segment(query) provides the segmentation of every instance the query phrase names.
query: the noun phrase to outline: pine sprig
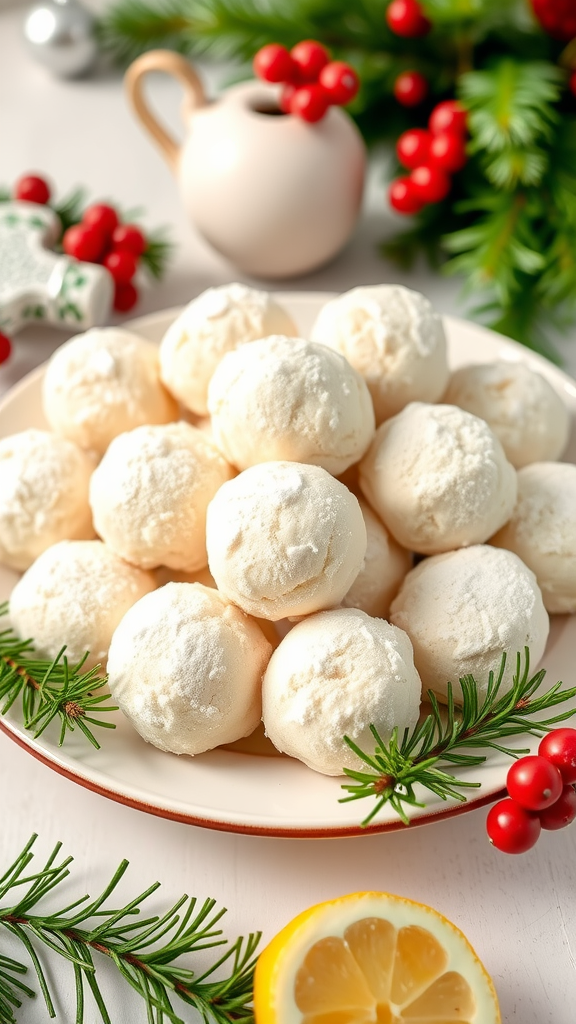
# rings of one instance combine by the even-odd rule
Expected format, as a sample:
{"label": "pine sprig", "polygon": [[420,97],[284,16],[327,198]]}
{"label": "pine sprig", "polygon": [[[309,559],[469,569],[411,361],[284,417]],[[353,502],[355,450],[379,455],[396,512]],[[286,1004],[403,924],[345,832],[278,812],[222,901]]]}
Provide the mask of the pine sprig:
{"label": "pine sprig", "polygon": [[[33,732],[35,738],[41,735],[53,720],[60,720],[59,747],[63,744],[67,734],[78,728],[97,750],[100,746],[93,732],[93,727],[115,729],[115,724],[99,716],[118,709],[110,702],[110,693],[103,692],[108,678],[101,674],[98,666],[86,671],[84,667],[88,653],[75,665],[69,665],[64,647],[53,661],[35,659],[33,641],[21,641],[10,628],[0,632],[0,714],[4,715],[17,701],[21,702],[24,727]],[[0,616],[7,615],[8,603],[0,604]]]}
{"label": "pine sprig", "polygon": [[[172,1005],[174,997],[195,1008],[207,1024],[227,1024],[254,1021],[251,1006],[255,952],[260,939],[260,932],[228,943],[218,925],[226,911],[209,898],[200,904],[195,897],[183,896],[162,915],[146,916],[145,904],[160,886],[157,882],[118,910],[106,906],[128,868],[128,861],[123,861],[102,893],[93,901],[86,894],[58,911],[44,912],[40,903],[69,877],[72,857],[60,858],[61,844],[57,844],[43,867],[36,872],[26,872],[33,858],[34,835],[0,881],[0,905],[11,895],[17,902],[0,906],[0,925],[21,943],[29,956],[50,1017],[57,1016],[46,973],[37,950],[42,947],[68,961],[74,973],[76,997],[76,1024],[84,1024],[86,991],[90,990],[103,1024],[113,1024],[97,978],[98,956],[110,958],[126,982],[143,998],[148,1024],[184,1024]],[[0,1020],[5,1024],[17,1024],[15,1010],[22,1006],[23,997],[34,997],[34,991],[19,979],[29,971],[25,964],[0,954]],[[221,946],[222,952],[211,966],[198,974],[181,959]],[[215,977],[225,965],[229,971],[226,978]]]}
{"label": "pine sprig", "polygon": [[518,653],[512,688],[507,693],[500,693],[507,663],[504,653],[498,672],[490,672],[484,700],[478,700],[479,687],[472,675],[459,679],[462,692],[461,707],[456,706],[452,685],[448,683],[446,708],[444,715],[432,690],[427,691],[432,711],[411,733],[407,729],[400,740],[398,730],[394,729],[389,744],[385,743],[374,726],[370,727],[376,744],[374,753],[366,753],[348,737],[344,737],[346,743],[371,771],[343,770],[354,782],[341,786],[349,795],[340,799],[340,803],[371,797],[377,801],[361,825],[367,826],[387,803],[407,826],[410,822],[405,808],[426,806],[417,798],[415,787],[419,785],[444,800],[451,798],[464,802],[467,798],[460,790],[480,787],[480,783],[463,780],[444,770],[449,764],[468,769],[486,762],[487,754],[464,752],[469,748],[495,750],[513,757],[524,755],[529,750],[512,748],[501,742],[504,738],[528,734],[541,735],[576,713],[573,709],[548,718],[534,717],[576,697],[576,687],[564,690],[560,681],[543,693],[539,692],[545,676],[544,668],[530,676],[529,652],[526,647],[524,658]]}

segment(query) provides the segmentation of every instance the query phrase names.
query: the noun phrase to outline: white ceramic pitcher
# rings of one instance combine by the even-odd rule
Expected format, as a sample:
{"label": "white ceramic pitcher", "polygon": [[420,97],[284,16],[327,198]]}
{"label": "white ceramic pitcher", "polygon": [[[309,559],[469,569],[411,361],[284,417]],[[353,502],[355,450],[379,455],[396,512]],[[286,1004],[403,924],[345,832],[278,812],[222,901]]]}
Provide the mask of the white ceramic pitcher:
{"label": "white ceramic pitcher", "polygon": [[[177,179],[187,212],[196,229],[218,250],[246,274],[267,278],[284,278],[308,272],[332,258],[346,243],[357,219],[363,192],[366,158],[363,140],[353,121],[342,109],[333,106],[324,118],[313,125],[279,111],[277,88],[253,80],[230,88],[215,102],[207,102],[199,76],[187,60],[171,51],[150,51],[136,60],[126,72],[126,88],[136,115],[157,143]],[[151,112],[143,93],[143,78],[152,71],[163,71],[176,77],[183,87],[186,137],[180,146]]]}

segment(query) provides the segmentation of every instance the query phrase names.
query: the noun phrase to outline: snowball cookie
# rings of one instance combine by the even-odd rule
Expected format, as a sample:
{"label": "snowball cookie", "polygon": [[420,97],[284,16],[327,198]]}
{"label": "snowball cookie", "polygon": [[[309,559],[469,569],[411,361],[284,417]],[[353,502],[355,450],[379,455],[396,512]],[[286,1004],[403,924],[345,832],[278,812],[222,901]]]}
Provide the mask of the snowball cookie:
{"label": "snowball cookie", "polygon": [[412,554],[399,546],[366,502],[359,500],[365,524],[367,536],[367,548],[363,567],[342,602],[343,607],[357,608],[374,617],[387,618],[391,601],[396,594],[402,581],[412,566]]}
{"label": "snowball cookie", "polygon": [[68,341],[55,352],[48,364],[43,383],[43,402],[45,415],[52,429],[87,449],[103,453],[113,438],[140,425],[165,423],[177,419],[177,405],[159,381],[158,350],[156,346],[134,334],[116,327],[93,329]]}
{"label": "snowball cookie", "polygon": [[222,486],[208,507],[206,537],[210,570],[222,594],[248,613],[274,621],[291,616],[305,615],[338,604],[348,591],[362,566],[367,544],[366,530],[358,500],[348,489],[320,467],[286,462],[270,462],[253,467]]}
{"label": "snowball cookie", "polygon": [[515,470],[507,461],[500,443],[484,421],[454,406],[412,403],[399,414],[379,427],[372,444],[360,467],[360,484],[362,491],[394,537],[403,547],[424,554],[434,554],[485,541],[511,517],[516,498],[517,486]]}
{"label": "snowball cookie", "polygon": [[517,468],[535,462],[559,459],[567,443],[570,427],[570,416],[567,408],[559,395],[544,377],[521,362],[501,361],[463,367],[453,373],[444,397],[445,402],[456,405],[485,420],[499,439],[510,462]]}
{"label": "snowball cookie", "polygon": [[68,440],[44,431],[30,429],[0,440],[0,562],[18,570],[25,570],[47,548],[63,539],[88,539],[95,536],[88,499],[89,480],[96,464],[93,457]]}
{"label": "snowball cookie", "polygon": [[205,534],[207,506],[221,485],[233,476],[233,470],[205,435],[184,421],[160,426],[144,426],[121,435],[113,441],[92,478],[90,489],[90,501],[98,534],[120,556],[145,570],[161,565],[192,572],[207,565]]}
{"label": "snowball cookie", "polygon": [[458,678],[470,673],[477,679],[480,700],[486,695],[489,670],[498,671],[503,652],[508,655],[501,693],[507,692],[512,685],[517,653],[529,647],[531,664],[534,669],[543,655],[549,631],[549,620],[534,573],[513,553],[484,545],[478,545],[425,559],[408,574],[391,607],[390,620],[408,633],[414,648],[414,659],[425,689],[431,689],[443,700],[447,694],[447,681],[452,682],[455,699],[459,699],[462,693]]}
{"label": "snowball cookie", "polygon": [[160,349],[161,377],[166,386],[191,411],[202,416],[206,415],[208,385],[215,370],[224,355],[244,344],[274,334],[296,334],[297,330],[290,316],[268,293],[235,283],[208,289],[189,304],[170,327],[163,339]]}
{"label": "snowball cookie", "polygon": [[534,463],[518,472],[518,499],[512,518],[492,539],[490,543],[514,552],[535,574],[541,590],[546,609],[551,613],[576,613],[576,466],[571,463]]}
{"label": "snowball cookie", "polygon": [[121,709],[144,739],[163,750],[179,754],[198,754],[249,735],[260,722],[262,677],[272,650],[256,623],[227,601],[216,591],[198,584],[170,583],[140,600],[126,615],[113,635],[108,664],[110,690]]}
{"label": "snowball cookie", "polygon": [[361,761],[342,740],[345,734],[365,749],[373,749],[374,741],[368,726],[375,725],[386,742],[397,725],[401,736],[405,728],[412,729],[418,721],[422,683],[414,666],[412,646],[405,633],[381,619],[372,618],[359,609],[336,609],[315,614],[296,625],[282,641],[272,656],[264,677],[263,690],[263,719],[267,736],[279,750],[299,759],[316,771],[329,775],[342,775],[344,768],[359,769]]}
{"label": "snowball cookie", "polygon": [[12,626],[21,638],[33,637],[35,649],[42,658],[54,658],[66,643],[69,663],[76,663],[88,649],[91,654],[86,663],[87,668],[105,664],[112,635],[123,616],[141,597],[155,589],[155,581],[152,575],[126,563],[101,542],[97,541],[63,541],[47,549],[34,563],[16,585],[10,598],[10,615]]}
{"label": "snowball cookie", "polygon": [[396,414],[410,402],[416,400],[435,402],[441,398],[449,378],[446,341],[441,319],[426,298],[419,293],[398,285],[376,285],[355,288],[328,302],[321,310],[312,329],[311,338],[340,352],[365,379],[372,397],[377,424]]}
{"label": "snowball cookie", "polygon": [[337,476],[362,457],[374,435],[375,423],[371,398],[363,379],[342,356],[324,346],[296,338],[273,336],[252,343],[226,355],[218,366],[210,383],[208,402],[214,439],[229,461],[242,470],[261,462],[283,460],[319,465]]}

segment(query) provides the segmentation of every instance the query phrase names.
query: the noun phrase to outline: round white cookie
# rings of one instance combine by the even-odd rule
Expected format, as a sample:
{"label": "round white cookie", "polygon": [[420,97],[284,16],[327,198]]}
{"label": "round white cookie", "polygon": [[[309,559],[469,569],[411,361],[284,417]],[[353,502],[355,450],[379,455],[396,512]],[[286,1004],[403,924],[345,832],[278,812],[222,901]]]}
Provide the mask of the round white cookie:
{"label": "round white cookie", "polygon": [[249,614],[274,621],[287,617],[304,615],[337,605],[348,591],[362,566],[367,544],[366,531],[358,500],[345,486],[320,467],[287,462],[271,462],[252,467],[221,487],[209,506],[207,516],[207,543],[209,566],[220,592]]}
{"label": "round white cookie", "polygon": [[372,444],[360,467],[360,484],[362,491],[397,541],[405,548],[424,554],[434,554],[486,541],[510,518],[515,504],[517,488],[516,472],[506,459],[501,444],[484,421],[454,406],[412,403],[399,414],[379,427]]}
{"label": "round white cookie", "polygon": [[337,476],[362,457],[373,437],[375,426],[372,402],[364,380],[341,355],[321,345],[295,338],[272,336],[245,346],[225,356],[216,370],[210,384],[208,403],[214,439],[230,462],[242,470],[266,461],[290,461],[318,465]]}
{"label": "round white cookie", "polygon": [[162,565],[191,572],[206,566],[207,558],[205,535],[207,506],[221,485],[233,476],[233,470],[205,434],[184,422],[159,426],[143,426],[120,436],[113,441],[92,478],[90,488],[90,500],[97,532],[117,554],[141,568],[150,569]]}
{"label": "round white cookie", "polygon": [[396,726],[401,737],[405,728],[412,730],[418,720],[422,682],[415,668],[411,643],[405,633],[381,619],[372,618],[358,609],[337,609],[316,614],[297,624],[282,641],[272,656],[264,677],[263,690],[263,719],[267,735],[279,750],[299,759],[316,771],[329,775],[342,775],[344,767],[358,770],[362,763],[343,740],[345,734],[361,747],[372,750],[374,742],[369,726],[373,723],[386,743]]}
{"label": "round white cookie", "polygon": [[562,614],[576,612],[576,465],[552,462],[531,464],[518,472],[518,500],[511,519],[491,540],[492,544],[515,552],[535,574],[548,612]]}
{"label": "round white cookie", "polygon": [[256,728],[260,720],[262,677],[272,650],[257,624],[224,599],[217,591],[198,584],[170,583],[141,600],[124,617],[113,636],[108,664],[110,690],[121,709],[144,739],[165,751],[194,755],[247,736]]}
{"label": "round white cookie", "polygon": [[103,453],[114,437],[139,425],[167,423],[177,418],[177,405],[159,381],[158,349],[155,345],[121,328],[93,328],[72,339],[56,350],[47,367],[43,382],[43,403],[45,416],[53,430],[75,442],[83,448]]}
{"label": "round white cookie", "polygon": [[32,428],[0,440],[0,562],[18,570],[25,570],[47,548],[63,539],[89,539],[95,536],[88,498],[89,481],[95,466],[95,459],[72,442],[55,434]]}
{"label": "round white cookie", "polygon": [[499,439],[511,464],[518,469],[532,462],[553,461],[560,457],[568,441],[570,426],[569,411],[560,396],[543,376],[522,362],[496,362],[462,367],[453,373],[444,397],[445,402],[458,406],[486,421]]}
{"label": "round white cookie", "polygon": [[126,563],[100,541],[63,541],[47,549],[30,567],[12,591],[9,607],[11,625],[21,638],[33,637],[35,649],[41,658],[54,659],[65,643],[67,647],[66,654],[70,664],[77,663],[87,650],[91,652],[85,666],[105,665],[113,632],[124,615],[141,597],[155,589],[155,581],[152,575]]}
{"label": "round white cookie", "polygon": [[446,340],[441,318],[422,294],[398,285],[375,285],[355,288],[329,301],[321,310],[312,329],[311,338],[340,352],[365,379],[372,397],[377,425],[402,410],[409,402],[417,400],[435,402],[441,398],[449,378]]}
{"label": "round white cookie", "polygon": [[414,648],[414,659],[425,689],[431,689],[442,699],[446,699],[448,682],[452,683],[455,700],[461,699],[462,692],[458,679],[470,673],[475,676],[480,701],[485,697],[490,670],[498,673],[503,653],[508,656],[501,691],[505,693],[511,688],[516,667],[516,656],[528,646],[532,668],[536,667],[544,652],[549,630],[549,621],[535,575],[515,554],[486,545],[477,545],[425,559],[408,574],[391,607],[390,620],[408,633]]}
{"label": "round white cookie", "polygon": [[344,607],[357,608],[374,617],[387,618],[391,602],[398,590],[402,581],[412,566],[412,555],[398,544],[365,501],[359,500],[366,528],[367,538],[367,546],[364,564],[352,586],[342,601]]}
{"label": "round white cookie", "polygon": [[274,334],[296,334],[297,330],[289,314],[267,293],[236,283],[208,289],[189,304],[170,327],[162,340],[160,351],[161,376],[168,389],[190,410],[200,416],[206,416],[208,386],[214,371],[225,354],[247,343]]}

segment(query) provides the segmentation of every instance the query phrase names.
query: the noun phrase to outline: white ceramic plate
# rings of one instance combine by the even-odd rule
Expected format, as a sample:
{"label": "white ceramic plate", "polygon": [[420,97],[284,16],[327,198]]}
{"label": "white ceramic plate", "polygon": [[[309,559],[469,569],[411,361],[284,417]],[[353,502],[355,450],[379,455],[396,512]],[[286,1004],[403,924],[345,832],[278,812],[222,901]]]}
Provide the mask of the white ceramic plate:
{"label": "white ceramic plate", "polygon": [[[39,760],[81,785],[117,801],[160,816],[224,831],[292,837],[331,837],[389,831],[404,827],[393,812],[385,809],[371,827],[363,831],[358,825],[371,808],[370,800],[340,804],[342,780],[321,776],[293,759],[271,754],[262,739],[238,745],[256,752],[220,749],[192,758],[166,754],[145,743],[118,713],[116,731],[100,730],[97,735],[103,747],[97,752],[80,736],[71,735],[61,750],[49,730],[36,741],[23,728],[16,708],[0,721],[0,728]],[[521,360],[544,374],[561,394],[573,414],[573,431],[565,459],[576,463],[576,383],[552,365],[518,345],[476,325],[446,317],[451,366],[496,359]],[[420,824],[488,803],[502,793],[509,759],[497,754],[468,774],[483,785],[466,804],[444,802],[423,791],[421,795],[427,806],[412,813],[412,824]],[[36,369],[0,402],[0,437],[30,427],[46,427],[41,408],[40,391],[43,368]],[[576,647],[576,617],[555,617],[544,660],[550,683],[562,678],[570,686]],[[329,295],[316,293],[289,293],[280,295],[305,337],[317,313]],[[178,311],[172,310],[132,321],[127,326],[157,343]],[[0,566],[0,601],[8,597],[18,575]],[[523,746],[536,747],[537,741],[530,737]]]}

